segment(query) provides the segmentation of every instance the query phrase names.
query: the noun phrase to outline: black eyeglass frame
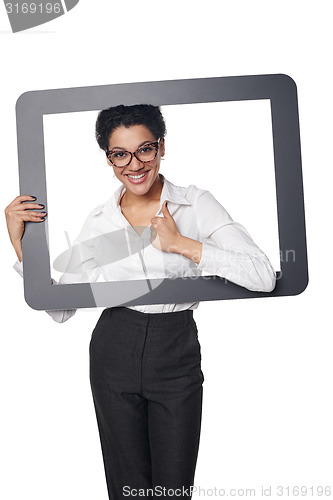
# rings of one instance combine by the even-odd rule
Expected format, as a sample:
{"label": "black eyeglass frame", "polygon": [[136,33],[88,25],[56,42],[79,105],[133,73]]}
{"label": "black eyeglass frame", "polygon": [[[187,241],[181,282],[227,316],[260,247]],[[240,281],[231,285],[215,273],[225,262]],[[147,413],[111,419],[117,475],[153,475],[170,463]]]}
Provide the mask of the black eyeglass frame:
{"label": "black eyeglass frame", "polygon": [[[145,163],[143,164],[149,163],[155,159],[157,155],[159,147],[160,141],[162,139],[158,139],[158,141],[154,142],[149,142],[139,147],[136,151],[132,152],[125,150],[118,150],[121,152],[128,153],[132,156],[131,157],[128,163],[124,165],[120,166],[115,164],[111,159],[111,155],[113,151],[108,149],[106,151],[106,155],[108,159],[112,164],[113,165],[118,168],[123,168],[127,166],[132,162],[133,156],[141,163]],[[151,160],[145,161],[140,160],[137,155],[137,152],[141,149],[148,146],[153,146],[155,149],[155,154],[153,158]]]}

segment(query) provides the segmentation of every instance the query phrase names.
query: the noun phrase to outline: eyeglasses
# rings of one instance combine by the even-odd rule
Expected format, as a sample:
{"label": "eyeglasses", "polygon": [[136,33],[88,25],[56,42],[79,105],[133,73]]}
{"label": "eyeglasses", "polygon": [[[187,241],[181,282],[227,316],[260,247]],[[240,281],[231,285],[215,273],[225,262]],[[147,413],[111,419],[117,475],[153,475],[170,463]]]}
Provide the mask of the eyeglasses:
{"label": "eyeglasses", "polygon": [[131,163],[133,156],[142,163],[148,163],[152,161],[156,158],[159,146],[160,140],[153,142],[147,143],[140,147],[133,153],[125,150],[115,149],[117,148],[111,150],[107,149],[106,151],[106,155],[109,160],[114,166],[119,167],[123,167],[127,166]]}

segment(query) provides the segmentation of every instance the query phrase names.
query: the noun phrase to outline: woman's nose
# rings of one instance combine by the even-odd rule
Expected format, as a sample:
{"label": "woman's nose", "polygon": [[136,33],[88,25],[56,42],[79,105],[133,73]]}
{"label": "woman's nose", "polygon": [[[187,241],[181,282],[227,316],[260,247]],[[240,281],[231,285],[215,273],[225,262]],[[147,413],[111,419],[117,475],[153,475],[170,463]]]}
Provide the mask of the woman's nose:
{"label": "woman's nose", "polygon": [[143,167],[143,163],[138,160],[135,156],[136,155],[133,155],[131,161],[128,166],[130,168],[133,170],[138,170],[142,168]]}

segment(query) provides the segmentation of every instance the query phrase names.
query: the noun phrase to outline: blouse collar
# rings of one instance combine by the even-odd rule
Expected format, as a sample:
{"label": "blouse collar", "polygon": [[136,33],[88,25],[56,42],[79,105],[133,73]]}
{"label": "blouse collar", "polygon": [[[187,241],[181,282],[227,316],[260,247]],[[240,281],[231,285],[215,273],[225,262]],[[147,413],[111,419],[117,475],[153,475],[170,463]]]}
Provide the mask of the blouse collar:
{"label": "blouse collar", "polygon": [[[161,180],[163,184],[160,201],[160,205],[159,212],[165,200],[176,206],[168,206],[169,211],[171,215],[177,209],[179,205],[191,205],[191,204],[184,195],[183,192],[184,188],[175,185],[169,181],[160,173],[159,175]],[[126,189],[125,185],[121,184],[116,190],[110,199],[97,207],[92,211],[92,215],[97,215],[102,212],[112,214],[119,210],[120,210],[119,201],[123,193]]]}

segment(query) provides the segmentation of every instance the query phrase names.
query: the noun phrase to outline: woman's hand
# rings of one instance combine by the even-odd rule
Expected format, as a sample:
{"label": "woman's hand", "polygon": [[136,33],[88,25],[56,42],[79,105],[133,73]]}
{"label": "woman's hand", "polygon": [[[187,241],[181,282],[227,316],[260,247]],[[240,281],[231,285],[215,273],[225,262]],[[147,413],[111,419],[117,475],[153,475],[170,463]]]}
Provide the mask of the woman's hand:
{"label": "woman's hand", "polygon": [[153,217],[151,220],[152,233],[151,242],[154,247],[165,252],[180,254],[188,258],[197,264],[200,262],[202,254],[202,242],[183,236],[179,232],[175,222],[168,210],[165,201],[162,207],[162,212],[164,217]]}
{"label": "woman's hand", "polygon": [[20,261],[22,261],[22,247],[21,240],[24,233],[24,224],[26,221],[35,222],[43,222],[46,216],[46,212],[33,211],[32,209],[43,209],[44,205],[32,202],[36,200],[36,197],[27,195],[23,195],[15,198],[5,209],[5,213],[8,231],[11,242]]}
{"label": "woman's hand", "polygon": [[182,237],[178,230],[175,222],[173,218],[170,214],[165,201],[162,206],[163,217],[153,217],[151,220],[151,244],[156,248],[163,251],[171,253],[179,253],[179,243]]}

